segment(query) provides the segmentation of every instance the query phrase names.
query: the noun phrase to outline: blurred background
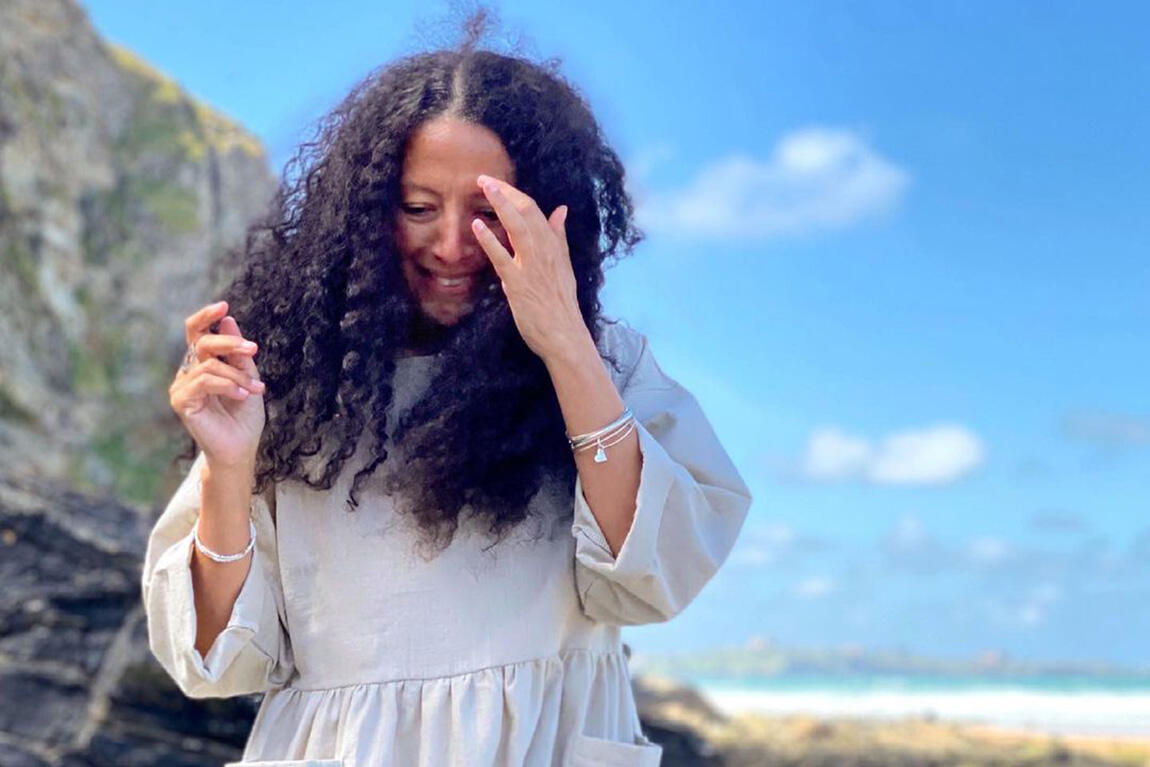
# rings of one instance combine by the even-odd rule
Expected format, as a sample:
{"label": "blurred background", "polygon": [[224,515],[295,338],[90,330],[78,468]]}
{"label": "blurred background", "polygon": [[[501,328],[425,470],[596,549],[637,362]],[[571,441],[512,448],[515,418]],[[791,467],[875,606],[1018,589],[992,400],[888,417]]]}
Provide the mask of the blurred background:
{"label": "blurred background", "polygon": [[[591,3],[578,9],[507,0],[495,5],[502,39],[532,58],[562,58],[562,71],[586,96],[624,162],[646,241],[608,273],[603,307],[646,333],[661,367],[695,394],[756,498],[731,557],[695,602],[670,623],[624,629],[649,724],[680,745],[685,763],[840,763],[864,750],[883,763],[1136,764],[1150,760],[1150,365],[1146,353],[1150,312],[1149,9],[1139,2],[835,2]],[[137,561],[147,527],[179,479],[170,466],[184,435],[167,402],[167,385],[183,350],[183,316],[209,300],[247,223],[262,210],[291,153],[353,84],[394,56],[452,42],[469,5],[402,2],[151,3],[127,0],[2,0],[0,11],[0,457],[10,475],[0,487],[0,573],[15,584],[0,612],[0,764],[53,764],[71,749],[97,764],[145,741],[100,725],[113,711],[158,738],[180,727],[205,759],[230,753],[245,731],[188,730],[189,704],[149,696],[164,680],[122,648],[140,646]],[[3,713],[21,693],[39,697],[43,718]],[[734,747],[758,737],[766,760]],[[732,716],[757,727],[730,739]]]}

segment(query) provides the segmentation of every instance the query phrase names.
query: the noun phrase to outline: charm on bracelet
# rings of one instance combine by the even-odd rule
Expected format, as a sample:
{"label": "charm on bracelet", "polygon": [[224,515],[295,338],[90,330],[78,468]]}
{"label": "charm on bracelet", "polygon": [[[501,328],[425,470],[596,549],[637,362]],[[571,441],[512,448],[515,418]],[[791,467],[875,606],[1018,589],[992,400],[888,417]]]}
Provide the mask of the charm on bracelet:
{"label": "charm on bracelet", "polygon": [[597,448],[594,457],[595,463],[602,463],[608,460],[606,449],[624,439],[635,428],[635,421],[631,410],[625,407],[622,415],[611,423],[599,430],[574,437],[568,437],[569,444],[573,452],[578,453],[593,446]]}

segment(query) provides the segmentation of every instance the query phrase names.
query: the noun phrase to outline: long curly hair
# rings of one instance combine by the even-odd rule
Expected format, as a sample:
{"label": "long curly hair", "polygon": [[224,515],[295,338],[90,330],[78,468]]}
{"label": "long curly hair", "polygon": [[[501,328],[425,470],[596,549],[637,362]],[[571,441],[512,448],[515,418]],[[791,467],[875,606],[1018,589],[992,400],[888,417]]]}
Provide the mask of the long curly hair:
{"label": "long curly hair", "polygon": [[548,212],[561,203],[569,206],[566,229],[580,310],[596,345],[602,332],[599,295],[605,262],[630,252],[645,235],[633,225],[633,204],[624,186],[624,169],[582,96],[558,72],[558,59],[539,63],[477,47],[472,39],[455,47],[405,56],[374,71],[354,87],[289,161],[267,216],[248,230],[236,275],[222,293],[245,335],[259,342],[267,422],[258,447],[254,492],[263,493],[268,483],[294,479],[328,491],[365,438],[369,460],[356,472],[345,503],[354,511],[362,483],[386,460],[389,431],[404,460],[385,463],[385,489],[396,496],[396,508],[416,516],[424,541],[448,546],[466,509],[486,523],[488,534],[501,537],[529,515],[529,502],[546,481],[556,481],[571,501],[576,470],[556,393],[544,364],[521,339],[502,289],[483,291],[469,314],[432,337],[438,363],[420,399],[388,423],[397,352],[427,325],[401,273],[394,223],[406,144],[419,125],[444,115],[486,126],[500,138],[514,166],[516,185]]}

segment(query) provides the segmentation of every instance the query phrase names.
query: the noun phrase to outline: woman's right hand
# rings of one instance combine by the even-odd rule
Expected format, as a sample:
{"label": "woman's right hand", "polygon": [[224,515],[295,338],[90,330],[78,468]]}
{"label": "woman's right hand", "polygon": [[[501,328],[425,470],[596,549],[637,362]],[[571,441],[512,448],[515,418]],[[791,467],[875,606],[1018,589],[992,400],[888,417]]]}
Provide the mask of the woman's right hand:
{"label": "woman's right hand", "polygon": [[[225,314],[228,308],[225,301],[201,308],[185,320],[186,342],[194,348],[194,361],[188,369],[178,371],[169,389],[171,406],[204,453],[209,466],[252,468],[266,419],[263,396],[265,388],[253,359],[257,345],[244,339],[234,318]],[[210,326],[220,319],[219,333],[210,333]]]}

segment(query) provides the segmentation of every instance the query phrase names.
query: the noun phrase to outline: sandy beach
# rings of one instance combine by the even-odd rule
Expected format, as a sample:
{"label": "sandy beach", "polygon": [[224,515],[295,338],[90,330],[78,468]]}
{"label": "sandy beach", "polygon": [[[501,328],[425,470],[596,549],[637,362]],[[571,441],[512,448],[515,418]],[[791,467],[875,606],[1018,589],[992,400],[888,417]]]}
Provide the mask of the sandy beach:
{"label": "sandy beach", "polygon": [[[799,700],[726,695],[698,689],[663,676],[636,677],[636,688],[645,724],[687,735],[681,739],[695,751],[689,755],[686,745],[670,752],[664,764],[720,764],[732,767],[769,764],[773,767],[928,767],[1052,767],[1057,764],[1078,767],[1150,767],[1150,736],[1133,733],[1099,732],[1053,732],[1003,723],[974,723],[955,721],[933,714],[849,715],[844,704],[838,709],[823,707],[817,715],[781,710],[784,703],[796,705]],[[1081,721],[1094,721],[1088,713],[1077,709]],[[1120,709],[1129,702],[1119,701]]]}
{"label": "sandy beach", "polygon": [[887,721],[908,718],[934,719],[963,724],[1049,735],[1141,739],[1150,740],[1150,694],[1109,692],[1052,693],[1016,688],[949,691],[912,691],[895,689],[855,692],[827,690],[779,691],[748,690],[731,687],[699,687],[699,692],[718,709],[729,715],[758,714],[771,716],[808,715],[820,718],[849,718]]}

